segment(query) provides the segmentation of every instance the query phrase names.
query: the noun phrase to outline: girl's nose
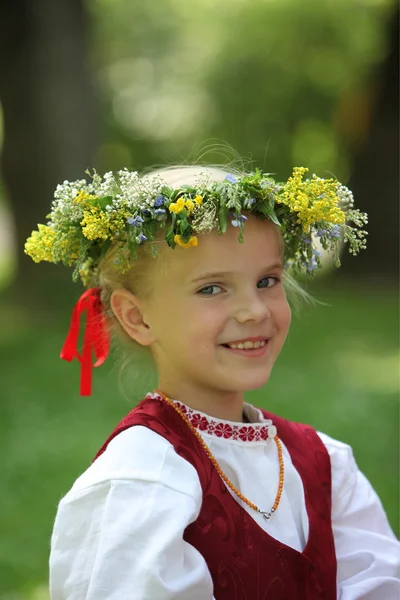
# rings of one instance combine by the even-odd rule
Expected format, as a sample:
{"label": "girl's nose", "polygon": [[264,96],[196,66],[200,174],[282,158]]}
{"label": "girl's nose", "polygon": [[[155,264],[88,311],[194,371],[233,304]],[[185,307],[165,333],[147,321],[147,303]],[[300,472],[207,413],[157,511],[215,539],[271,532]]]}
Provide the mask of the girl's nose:
{"label": "girl's nose", "polygon": [[263,300],[257,292],[256,294],[248,295],[242,299],[236,310],[235,318],[238,323],[243,324],[247,322],[260,322],[270,317],[271,314],[265,299]]}

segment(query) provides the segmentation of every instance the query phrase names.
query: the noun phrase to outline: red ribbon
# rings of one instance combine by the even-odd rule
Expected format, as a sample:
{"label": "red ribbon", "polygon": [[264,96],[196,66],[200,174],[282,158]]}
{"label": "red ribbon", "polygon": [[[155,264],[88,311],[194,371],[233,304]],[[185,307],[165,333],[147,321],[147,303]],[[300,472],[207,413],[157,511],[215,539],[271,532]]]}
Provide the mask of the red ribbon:
{"label": "red ribbon", "polygon": [[[83,397],[91,395],[92,387],[92,369],[103,364],[109,353],[110,340],[106,321],[103,310],[103,306],[100,297],[101,288],[91,288],[84,293],[77,302],[73,311],[69,331],[60,355],[63,360],[72,361],[76,356],[81,364],[80,393]],[[83,343],[82,354],[78,352],[78,343],[80,328],[80,317],[86,309],[87,312]],[[92,362],[92,351],[94,351],[97,360],[93,366]]]}

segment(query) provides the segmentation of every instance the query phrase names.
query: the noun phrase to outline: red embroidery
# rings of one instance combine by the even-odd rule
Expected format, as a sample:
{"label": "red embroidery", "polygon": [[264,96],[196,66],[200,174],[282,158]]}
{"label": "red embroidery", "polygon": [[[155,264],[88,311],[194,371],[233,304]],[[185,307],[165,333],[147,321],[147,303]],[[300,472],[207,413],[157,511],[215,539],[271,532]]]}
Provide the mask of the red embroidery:
{"label": "red embroidery", "polygon": [[225,438],[226,439],[230,438],[232,435],[232,426],[227,423],[218,423],[215,428],[214,432],[216,436]]}
{"label": "red embroidery", "polygon": [[207,430],[208,426],[208,422],[207,418],[195,413],[195,414],[191,415],[190,421],[192,425],[199,429],[203,431]]}
{"label": "red embroidery", "polygon": [[255,436],[254,430],[250,427],[245,427],[240,430],[239,434],[239,438],[243,441],[253,441]]}
{"label": "red embroidery", "polygon": [[[260,414],[262,422],[250,424],[231,424],[225,421],[219,420],[194,410],[178,401],[173,401],[185,415],[193,426],[197,429],[209,435],[215,436],[219,438],[228,439],[245,442],[260,442],[265,441],[268,437],[267,428],[272,424],[272,420],[266,419]],[[156,394],[148,394],[147,399],[157,399],[161,400],[160,396]]]}

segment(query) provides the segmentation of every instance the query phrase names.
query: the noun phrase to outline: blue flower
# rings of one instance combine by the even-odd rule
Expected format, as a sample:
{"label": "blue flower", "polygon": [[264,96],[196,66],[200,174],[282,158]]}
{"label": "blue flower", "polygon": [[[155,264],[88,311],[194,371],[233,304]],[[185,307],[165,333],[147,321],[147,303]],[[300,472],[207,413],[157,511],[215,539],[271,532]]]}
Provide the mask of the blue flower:
{"label": "blue flower", "polygon": [[228,174],[225,178],[227,180],[231,183],[236,183],[237,181],[237,180],[232,174]]}
{"label": "blue flower", "polygon": [[341,230],[339,225],[334,225],[329,232],[329,234],[328,234],[330,238],[340,238],[341,234]]}
{"label": "blue flower", "polygon": [[311,238],[305,236],[301,236],[303,237],[301,238],[304,243],[307,244],[311,244]]}
{"label": "blue flower", "polygon": [[135,218],[131,217],[127,219],[127,223],[132,226],[136,226],[136,227],[143,223],[144,223],[144,219],[140,216],[136,216]]}
{"label": "blue flower", "polygon": [[143,233],[140,233],[136,238],[137,243],[140,244],[148,239],[147,238]]}
{"label": "blue flower", "polygon": [[312,258],[306,265],[307,272],[311,273],[311,272],[315,271],[318,267],[318,264],[315,257],[312,257]]}
{"label": "blue flower", "polygon": [[158,195],[155,199],[155,203],[154,205],[155,207],[159,207],[163,205],[165,201],[165,200],[162,195]]}
{"label": "blue flower", "polygon": [[321,255],[320,251],[313,249],[312,252],[312,257],[311,259],[306,265],[307,272],[311,273],[317,269],[319,265],[318,264],[317,258]]}
{"label": "blue flower", "polygon": [[230,215],[234,217],[231,221],[232,226],[237,227],[239,227],[241,223],[245,222],[247,219],[248,218],[244,215]]}
{"label": "blue flower", "polygon": [[328,230],[326,229],[318,229],[316,233],[317,233],[317,236],[321,238],[322,237],[327,234]]}

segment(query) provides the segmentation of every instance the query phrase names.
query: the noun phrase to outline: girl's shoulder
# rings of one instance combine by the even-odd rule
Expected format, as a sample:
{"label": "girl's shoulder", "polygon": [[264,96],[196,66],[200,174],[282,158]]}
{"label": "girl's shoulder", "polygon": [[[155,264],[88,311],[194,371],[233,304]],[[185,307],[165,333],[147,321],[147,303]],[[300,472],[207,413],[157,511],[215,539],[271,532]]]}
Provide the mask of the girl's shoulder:
{"label": "girl's shoulder", "polygon": [[353,456],[352,449],[350,445],[346,443],[331,437],[323,432],[317,431],[319,437],[328,451],[330,455],[339,458],[347,459]]}
{"label": "girl's shoulder", "polygon": [[201,493],[200,483],[196,470],[185,460],[176,453],[171,443],[163,437],[145,426],[134,426],[123,431],[111,440],[103,454],[101,454],[75,482],[67,496],[84,493],[93,488],[119,482],[124,485],[138,481],[162,484],[183,493],[196,497]]}
{"label": "girl's shoulder", "polygon": [[342,498],[360,485],[360,478],[365,479],[361,472],[360,472],[353,453],[352,447],[348,444],[333,438],[322,432],[317,432],[327,451],[330,457],[333,499]]}

